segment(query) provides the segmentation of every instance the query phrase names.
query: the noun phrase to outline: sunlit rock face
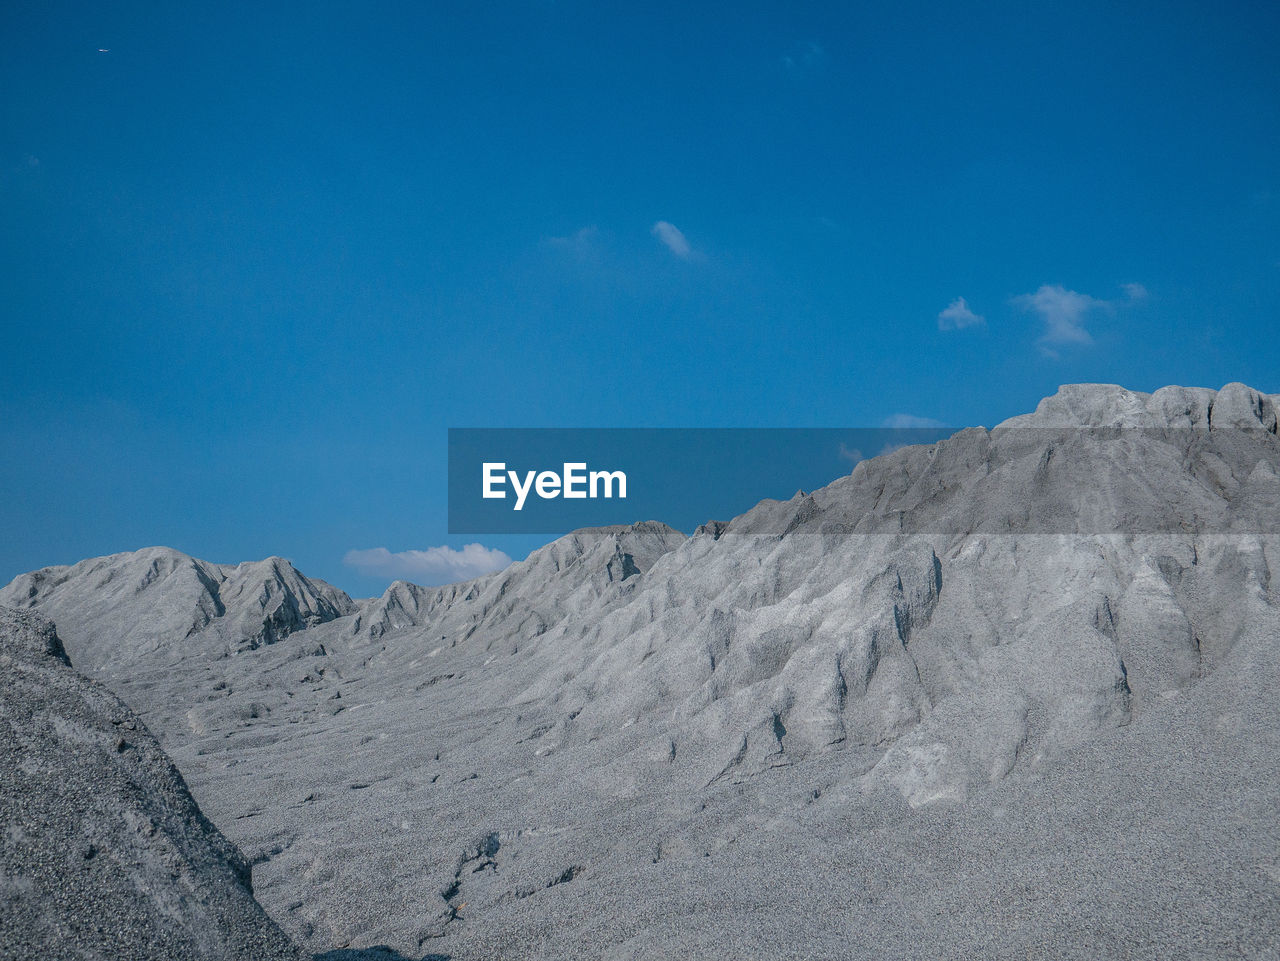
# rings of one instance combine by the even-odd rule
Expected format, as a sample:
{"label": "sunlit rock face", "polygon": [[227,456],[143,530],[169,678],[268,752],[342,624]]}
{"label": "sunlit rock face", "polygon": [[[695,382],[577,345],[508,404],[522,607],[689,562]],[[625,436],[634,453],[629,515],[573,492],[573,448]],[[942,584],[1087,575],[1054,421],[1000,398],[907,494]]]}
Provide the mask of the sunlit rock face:
{"label": "sunlit rock face", "polygon": [[50,567],[19,576],[0,593],[0,599],[11,607],[56,612],[58,626],[73,640],[73,657],[78,667],[108,675],[128,667],[138,660],[158,655],[169,658],[214,657],[273,643],[292,633],[351,613],[356,607],[345,593],[321,581],[307,578],[281,557],[236,565],[210,564],[165,547],[84,560],[72,566]]}

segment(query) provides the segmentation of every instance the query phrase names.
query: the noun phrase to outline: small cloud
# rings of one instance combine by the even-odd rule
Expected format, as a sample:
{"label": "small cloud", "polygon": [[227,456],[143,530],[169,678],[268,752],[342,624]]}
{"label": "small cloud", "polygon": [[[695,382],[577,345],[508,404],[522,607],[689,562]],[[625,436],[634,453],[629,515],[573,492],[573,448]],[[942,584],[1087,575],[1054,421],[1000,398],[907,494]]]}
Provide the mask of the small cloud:
{"label": "small cloud", "polygon": [[666,221],[658,221],[652,226],[651,233],[663,243],[673,254],[679,258],[687,260],[692,257],[692,248],[684,234],[672,224]]}
{"label": "small cloud", "polygon": [[599,231],[597,225],[588,225],[567,236],[551,236],[544,239],[547,244],[556,247],[582,249],[591,245],[598,238]]}
{"label": "small cloud", "polygon": [[28,169],[34,169],[40,167],[40,161],[38,157],[29,154],[23,159]]}
{"label": "small cloud", "polygon": [[793,44],[789,52],[782,57],[782,63],[788,70],[811,69],[821,64],[826,58],[825,49],[814,41],[804,41]]}
{"label": "small cloud", "polygon": [[1014,306],[1038,314],[1045,324],[1045,329],[1039,341],[1041,351],[1049,357],[1058,357],[1055,347],[1065,345],[1090,345],[1095,341],[1083,324],[1089,314],[1098,310],[1113,312],[1119,307],[1141,303],[1150,297],[1148,290],[1139,282],[1120,284],[1124,299],[1105,300],[1065,288],[1060,285],[1043,285],[1033,294],[1023,294],[1010,299]]}
{"label": "small cloud", "polygon": [[1041,344],[1047,353],[1053,354],[1053,347],[1061,345],[1090,345],[1094,340],[1084,326],[1084,321],[1090,312],[1100,308],[1109,308],[1108,302],[1056,285],[1043,285],[1033,294],[1024,294],[1012,298],[1012,303],[1021,309],[1036,313],[1045,322],[1045,329],[1040,339]]}
{"label": "small cloud", "polygon": [[511,563],[511,558],[502,551],[485,547],[478,543],[471,543],[458,550],[445,546],[430,547],[425,550],[412,550],[393,553],[383,547],[348,551],[343,559],[344,564],[366,575],[409,580],[426,585],[450,583],[467,580],[503,569]]}
{"label": "small cloud", "polygon": [[985,326],[985,318],[971,310],[964,297],[958,297],[939,313],[937,318],[939,330],[960,330],[970,327]]}
{"label": "small cloud", "polygon": [[865,456],[861,450],[857,448],[850,448],[843,441],[839,444],[837,453],[839,457],[853,465],[855,465],[865,459]]}
{"label": "small cloud", "polygon": [[892,429],[922,429],[941,428],[946,426],[943,422],[935,419],[904,413],[895,413],[886,418],[881,425],[885,428]]}

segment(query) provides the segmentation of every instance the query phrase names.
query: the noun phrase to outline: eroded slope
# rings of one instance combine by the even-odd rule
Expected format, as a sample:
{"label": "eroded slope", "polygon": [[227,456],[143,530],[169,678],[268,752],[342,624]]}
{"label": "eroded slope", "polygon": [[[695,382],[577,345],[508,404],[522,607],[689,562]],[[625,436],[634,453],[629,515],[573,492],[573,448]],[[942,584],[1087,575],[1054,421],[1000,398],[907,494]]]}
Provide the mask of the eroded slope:
{"label": "eroded slope", "polygon": [[252,898],[249,863],[201,814],[182,779],[138,716],[100,685],[83,678],[71,668],[51,623],[37,614],[0,608],[0,820],[5,825],[0,847],[0,957],[13,958],[298,959],[298,953]]}

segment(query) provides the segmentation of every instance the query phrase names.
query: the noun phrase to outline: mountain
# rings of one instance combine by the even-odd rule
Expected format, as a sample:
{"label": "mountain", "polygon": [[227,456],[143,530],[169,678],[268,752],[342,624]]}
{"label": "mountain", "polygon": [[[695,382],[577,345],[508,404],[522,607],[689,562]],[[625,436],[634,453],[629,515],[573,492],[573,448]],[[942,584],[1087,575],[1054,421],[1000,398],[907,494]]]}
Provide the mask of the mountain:
{"label": "mountain", "polygon": [[486,640],[506,639],[515,645],[520,639],[540,636],[569,616],[587,620],[634,585],[626,580],[648,569],[658,557],[682,543],[684,535],[665,524],[650,522],[627,526],[585,529],[572,533],[501,572],[469,582],[431,589],[396,580],[381,597],[363,605],[351,623],[352,633],[377,639],[387,632],[440,624],[443,637],[464,641],[476,636]]}
{"label": "mountain", "polygon": [[260,615],[186,634],[201,595],[181,577],[129,594],[144,558],[118,555],[13,582],[0,596],[54,617],[71,653],[92,652],[115,688],[157,730],[207,814],[255,861],[254,886],[273,918],[308,948],[386,943],[406,956],[618,958],[755,957],[1192,957],[1280,950],[1280,705],[1273,696],[1280,657],[1280,454],[1274,397],[1241,385],[1138,393],[1109,385],[1073,385],[995,429],[970,428],[936,444],[886,451],[820,490],[758,507],[687,537],[657,523],[574,532],[497,574],[440,589],[405,584],[257,644],[241,636]]}
{"label": "mountain", "polygon": [[234,566],[211,564],[167,548],[159,547],[87,560],[71,566],[48,567],[22,575],[0,592],[0,603],[19,609],[39,609],[56,612],[57,622],[66,635],[74,638],[75,663],[83,669],[110,674],[141,657],[159,654],[179,658],[222,656],[276,642],[289,634],[346,615],[355,609],[352,600],[343,592],[319,580],[308,579],[279,557]]}
{"label": "mountain", "polygon": [[249,863],[201,814],[178,773],[138,716],[100,685],[74,672],[51,623],[37,614],[0,608],[0,815],[6,829],[0,837],[0,954],[7,958],[296,959],[302,957],[252,898]]}

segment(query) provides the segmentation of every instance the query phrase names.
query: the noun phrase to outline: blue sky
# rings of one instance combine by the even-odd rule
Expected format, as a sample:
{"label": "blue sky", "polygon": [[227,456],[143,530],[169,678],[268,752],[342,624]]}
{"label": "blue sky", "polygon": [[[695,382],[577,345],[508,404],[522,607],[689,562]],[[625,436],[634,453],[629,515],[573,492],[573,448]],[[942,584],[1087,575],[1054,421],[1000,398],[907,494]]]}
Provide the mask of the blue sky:
{"label": "blue sky", "polygon": [[[348,550],[462,548],[445,527],[445,430],[451,426],[876,426],[898,415],[983,425],[1029,409],[1062,382],[1110,381],[1146,391],[1170,383],[1215,387],[1236,380],[1280,392],[1280,15],[1273,4],[1112,3],[607,5],[536,1],[508,4],[7,4],[0,14],[0,258],[0,313],[6,361],[0,367],[0,581],[33,567],[160,543],[224,563],[277,553],[359,595],[379,591],[386,577],[343,565]],[[497,537],[485,545],[521,557],[537,540]]]}

